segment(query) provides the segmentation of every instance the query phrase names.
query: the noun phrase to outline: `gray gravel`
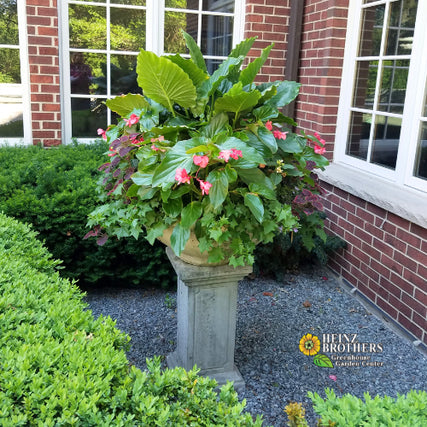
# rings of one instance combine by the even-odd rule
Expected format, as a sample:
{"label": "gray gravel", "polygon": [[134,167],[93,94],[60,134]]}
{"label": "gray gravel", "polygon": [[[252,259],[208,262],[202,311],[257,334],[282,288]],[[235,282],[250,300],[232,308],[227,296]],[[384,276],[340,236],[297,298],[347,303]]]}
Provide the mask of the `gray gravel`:
{"label": "gray gravel", "polygon": [[[243,280],[239,286],[238,313],[236,340],[235,362],[246,382],[246,391],[239,396],[246,399],[248,412],[264,415],[265,425],[285,426],[288,419],[283,409],[291,401],[303,402],[310,427],[315,425],[317,417],[307,396],[308,391],[318,392],[323,397],[325,387],[333,388],[338,396],[350,393],[362,398],[367,390],[372,396],[385,394],[395,397],[412,389],[427,390],[427,357],[408,340],[393,330],[388,324],[371,313],[354,297],[347,292],[327,270],[317,269],[308,269],[296,275],[289,274],[280,282],[267,279]],[[157,355],[165,356],[174,350],[176,337],[176,295],[174,291],[138,289],[107,289],[89,290],[86,299],[94,315],[108,315],[117,320],[117,327],[131,336],[132,347],[128,354],[129,361],[141,369],[145,369],[145,358]],[[368,353],[373,361],[382,363],[383,367],[341,367],[323,368],[314,365],[313,358],[300,352],[298,346],[301,336],[311,332],[322,340],[323,334],[357,334],[357,342],[382,344],[383,353]],[[329,375],[336,376],[336,381],[332,380]],[[332,353],[323,352],[332,358]]]}

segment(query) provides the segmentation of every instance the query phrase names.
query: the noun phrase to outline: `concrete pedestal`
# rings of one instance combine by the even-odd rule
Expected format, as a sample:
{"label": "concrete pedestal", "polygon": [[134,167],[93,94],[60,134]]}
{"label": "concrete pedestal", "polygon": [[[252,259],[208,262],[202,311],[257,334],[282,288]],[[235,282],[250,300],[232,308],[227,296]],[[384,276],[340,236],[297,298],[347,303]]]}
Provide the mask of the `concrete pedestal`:
{"label": "concrete pedestal", "polygon": [[166,248],[166,252],[178,276],[178,287],[177,296],[178,318],[177,349],[166,358],[169,368],[180,366],[188,370],[196,366],[201,369],[200,374],[216,379],[219,385],[223,385],[228,381],[234,381],[234,387],[238,390],[244,389],[244,381],[234,362],[237,299],[238,281],[252,272],[252,267],[239,267],[235,268],[228,265],[208,267],[202,266],[193,266],[177,258],[170,248]]}

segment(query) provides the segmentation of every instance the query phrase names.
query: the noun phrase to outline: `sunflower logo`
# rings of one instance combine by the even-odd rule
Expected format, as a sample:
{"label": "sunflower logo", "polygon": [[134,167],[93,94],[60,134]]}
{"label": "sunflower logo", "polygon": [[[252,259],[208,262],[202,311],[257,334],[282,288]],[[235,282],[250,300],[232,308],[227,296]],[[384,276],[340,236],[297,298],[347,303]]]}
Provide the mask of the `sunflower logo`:
{"label": "sunflower logo", "polygon": [[321,345],[320,341],[318,337],[308,333],[302,337],[299,343],[299,349],[304,355],[309,356],[314,356],[313,362],[316,366],[321,367],[333,368],[334,366],[332,362],[329,357],[323,354],[318,354],[320,350]]}
{"label": "sunflower logo", "polygon": [[317,354],[319,352],[320,348],[320,341],[318,337],[308,333],[302,337],[299,343],[299,350],[304,354],[308,356],[313,356]]}

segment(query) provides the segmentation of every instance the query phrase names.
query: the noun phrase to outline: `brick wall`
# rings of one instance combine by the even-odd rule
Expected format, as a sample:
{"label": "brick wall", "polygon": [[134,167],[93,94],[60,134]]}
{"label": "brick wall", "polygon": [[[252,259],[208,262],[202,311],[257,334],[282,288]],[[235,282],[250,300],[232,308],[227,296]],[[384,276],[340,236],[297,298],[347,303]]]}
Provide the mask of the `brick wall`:
{"label": "brick wall", "polygon": [[303,28],[300,57],[300,69],[298,81],[302,84],[296,107],[297,112],[296,120],[300,127],[310,132],[316,131],[325,139],[327,151],[326,156],[332,160],[333,142],[335,138],[336,118],[338,110],[347,21],[348,5],[348,0],[306,0],[304,9]]}
{"label": "brick wall", "polygon": [[427,344],[427,230],[380,208],[328,184],[322,186],[329,192],[324,203],[328,217],[327,228],[330,232],[343,238],[347,243],[347,248],[337,253],[330,262],[330,267],[390,317],[401,325],[415,337]]}
{"label": "brick wall", "polygon": [[265,82],[279,80],[283,80],[286,62],[287,37],[289,22],[289,0],[246,0],[246,20],[244,37],[247,38],[257,36],[258,38],[249,54],[249,58],[255,58],[260,56],[262,50],[274,42],[274,46],[267,60],[257,78],[257,82]]}
{"label": "brick wall", "polygon": [[59,77],[58,21],[57,0],[27,0],[27,23],[30,78],[32,134],[34,144],[42,144],[46,146],[61,144],[60,82]]}

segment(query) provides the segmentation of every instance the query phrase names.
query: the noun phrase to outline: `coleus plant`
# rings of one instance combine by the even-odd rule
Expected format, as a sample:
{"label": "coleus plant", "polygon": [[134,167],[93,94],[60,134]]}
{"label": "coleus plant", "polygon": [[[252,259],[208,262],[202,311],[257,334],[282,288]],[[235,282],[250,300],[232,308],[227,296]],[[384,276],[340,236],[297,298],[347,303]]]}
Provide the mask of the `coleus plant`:
{"label": "coleus plant", "polygon": [[257,242],[271,242],[276,233],[298,231],[300,213],[308,214],[323,208],[318,195],[321,191],[313,170],[327,165],[322,139],[316,133],[312,136],[292,132],[295,122],[279,111],[297,97],[300,84],[288,81],[255,84],[254,80],[269,55],[272,45],[264,49],[259,57],[242,69],[245,59],[255,40],[250,38],[237,45],[226,60],[210,76],[200,50],[193,39],[183,32],[191,58],[187,59],[177,55],[159,57],[152,52],[141,50],[137,62],[138,83],[144,93],[123,95],[107,101],[107,106],[121,117],[117,124],[97,132],[108,140],[110,161],[99,167],[106,173],[100,184],[102,198],[106,203],[90,213],[88,224],[92,229],[85,237],[96,236],[99,244],[105,243],[108,235],[120,237],[143,235],[151,244],[172,226],[171,247],[178,257],[193,231],[197,235],[200,251],[209,253],[209,262],[215,263],[227,258],[232,266],[254,263],[253,253]]}

